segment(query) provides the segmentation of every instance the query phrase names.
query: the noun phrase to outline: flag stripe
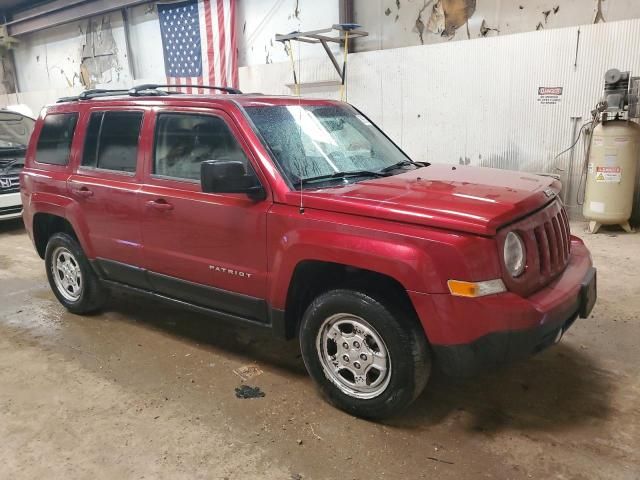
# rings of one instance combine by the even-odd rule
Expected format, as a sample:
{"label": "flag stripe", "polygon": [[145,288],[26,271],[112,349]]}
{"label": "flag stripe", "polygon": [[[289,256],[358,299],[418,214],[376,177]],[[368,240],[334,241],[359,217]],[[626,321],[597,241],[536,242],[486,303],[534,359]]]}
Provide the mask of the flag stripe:
{"label": "flag stripe", "polygon": [[224,6],[225,0],[217,0],[218,33],[219,41],[220,77],[226,86],[227,77],[226,58],[226,51],[227,47],[225,37],[225,23]]}
{"label": "flag stripe", "polygon": [[[202,35],[201,42],[202,53],[201,57],[202,59],[202,74],[200,78],[202,85],[210,85],[209,66],[208,49],[208,45],[210,42],[208,35]],[[200,0],[199,5],[199,16],[200,32],[207,32],[206,25],[205,10],[204,4],[207,0]],[[203,88],[202,93],[207,93]]]}
{"label": "flag stripe", "polygon": [[213,40],[212,15],[211,9],[210,0],[204,0],[205,20],[206,26],[207,48],[207,56],[209,65],[209,69],[208,73],[209,77],[209,85],[215,85],[216,80],[215,71],[215,64]]}
{"label": "flag stripe", "polygon": [[[209,0],[211,15],[212,35],[210,39],[216,54],[213,61],[215,76],[215,81],[211,84],[215,85],[219,85],[223,83],[220,73],[220,46],[219,42],[218,21],[218,12],[217,7],[216,0]],[[210,2],[214,2],[213,4]]]}
{"label": "flag stripe", "polygon": [[230,38],[231,75],[232,73],[231,86],[234,88],[238,88],[239,84],[237,60],[237,47],[236,14],[236,0],[230,0],[230,19],[229,24]]}

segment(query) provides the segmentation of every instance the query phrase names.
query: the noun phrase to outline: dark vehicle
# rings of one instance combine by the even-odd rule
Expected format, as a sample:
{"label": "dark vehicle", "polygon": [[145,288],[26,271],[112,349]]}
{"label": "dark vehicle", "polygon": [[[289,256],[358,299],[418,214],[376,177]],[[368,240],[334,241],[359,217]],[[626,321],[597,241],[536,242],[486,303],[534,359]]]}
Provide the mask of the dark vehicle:
{"label": "dark vehicle", "polygon": [[4,110],[0,110],[0,221],[20,217],[22,213],[22,205],[19,190],[19,175],[24,166],[24,160],[28,143],[35,124],[35,120],[19,113]]}

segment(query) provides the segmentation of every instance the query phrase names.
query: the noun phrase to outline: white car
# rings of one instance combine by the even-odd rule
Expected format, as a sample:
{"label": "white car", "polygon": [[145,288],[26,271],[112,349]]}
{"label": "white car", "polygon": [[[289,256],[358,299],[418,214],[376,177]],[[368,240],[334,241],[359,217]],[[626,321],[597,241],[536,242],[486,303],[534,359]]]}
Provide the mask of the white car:
{"label": "white car", "polygon": [[34,126],[35,121],[31,118],[20,113],[6,110],[0,110],[0,221],[20,217],[22,213],[22,207],[20,193],[19,175],[24,165],[24,159],[28,142]]}

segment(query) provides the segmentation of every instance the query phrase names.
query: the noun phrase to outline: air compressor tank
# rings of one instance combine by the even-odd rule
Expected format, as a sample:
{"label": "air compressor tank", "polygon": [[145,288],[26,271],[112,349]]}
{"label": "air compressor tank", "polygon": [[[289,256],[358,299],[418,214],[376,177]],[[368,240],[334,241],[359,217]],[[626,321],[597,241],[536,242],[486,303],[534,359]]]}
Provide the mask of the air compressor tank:
{"label": "air compressor tank", "polygon": [[624,230],[630,232],[629,220],[632,212],[637,169],[640,158],[640,124],[625,120],[612,120],[600,124],[593,130],[587,173],[585,198],[583,208],[583,215],[590,221],[589,226],[590,233],[596,233],[601,225],[621,225]]}

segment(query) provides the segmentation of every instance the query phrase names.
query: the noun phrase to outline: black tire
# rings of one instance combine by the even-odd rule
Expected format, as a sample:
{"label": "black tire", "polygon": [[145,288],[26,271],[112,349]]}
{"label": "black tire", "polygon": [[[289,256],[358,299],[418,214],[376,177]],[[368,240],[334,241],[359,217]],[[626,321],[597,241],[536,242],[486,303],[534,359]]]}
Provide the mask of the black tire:
{"label": "black tire", "polygon": [[[431,359],[425,335],[413,312],[387,301],[383,303],[362,292],[341,289],[327,292],[317,297],[306,310],[301,323],[299,336],[303,360],[310,375],[328,401],[336,407],[356,416],[371,419],[380,419],[399,413],[415,400],[425,387],[431,371]],[[370,359],[369,353],[376,352],[380,356],[380,346],[376,346],[378,342],[367,337],[367,331],[380,338],[390,360],[390,373],[383,378],[380,370],[368,365],[369,373],[373,373],[373,382],[366,374],[357,376],[347,368],[331,375],[328,364],[338,365],[334,362],[337,356],[350,358],[351,366],[355,368],[354,358]],[[367,339],[366,346],[356,350],[349,332],[336,337],[343,347],[336,346],[336,355],[331,356],[334,340],[324,336],[322,332],[329,331],[328,337],[337,333],[327,326],[332,324],[342,330],[350,325],[355,325],[353,334]],[[361,388],[369,388],[380,380],[379,390],[375,392],[358,392],[358,387],[344,386],[345,381],[349,382],[353,379],[366,382]],[[363,372],[364,368],[360,363],[356,366]],[[367,399],[361,395],[375,395]],[[327,349],[323,360],[323,347]],[[361,323],[364,318],[367,325]],[[351,315],[346,317],[339,314]]]}
{"label": "black tire", "polygon": [[[55,296],[66,309],[75,314],[89,314],[101,309],[107,300],[108,291],[101,283],[88,261],[82,249],[76,240],[66,233],[55,233],[48,241],[45,253],[45,264],[48,281]],[[68,260],[75,267],[79,268],[81,281],[76,285],[79,285],[77,292],[72,292],[63,293],[60,279],[57,283],[54,271],[54,256],[69,252],[72,260]],[[59,279],[63,276],[58,270]],[[72,298],[77,294],[77,298]]]}

